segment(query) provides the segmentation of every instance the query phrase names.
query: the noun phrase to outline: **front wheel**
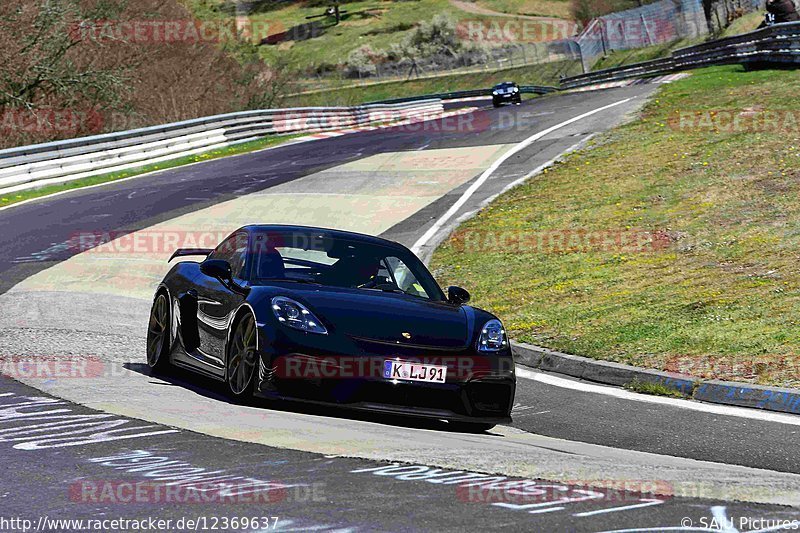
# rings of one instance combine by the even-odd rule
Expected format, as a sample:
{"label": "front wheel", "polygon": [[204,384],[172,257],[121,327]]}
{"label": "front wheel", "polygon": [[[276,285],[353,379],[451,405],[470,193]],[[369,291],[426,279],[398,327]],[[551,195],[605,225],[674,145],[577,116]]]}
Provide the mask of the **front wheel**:
{"label": "front wheel", "polygon": [[165,294],[161,293],[155,299],[152,307],[148,325],[147,346],[147,361],[148,365],[153,371],[162,372],[169,367],[170,327],[169,303]]}
{"label": "front wheel", "polygon": [[249,392],[254,389],[254,377],[257,363],[256,328],[255,320],[251,314],[247,312],[237,323],[230,339],[226,368],[226,380],[230,393],[234,399],[240,400],[249,397]]}

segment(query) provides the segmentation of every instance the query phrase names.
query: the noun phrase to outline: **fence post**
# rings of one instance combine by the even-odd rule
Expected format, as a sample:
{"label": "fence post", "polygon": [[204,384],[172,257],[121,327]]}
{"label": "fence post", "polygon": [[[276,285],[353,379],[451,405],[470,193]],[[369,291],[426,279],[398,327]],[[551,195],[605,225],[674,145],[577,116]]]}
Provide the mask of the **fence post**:
{"label": "fence post", "polygon": [[581,45],[579,41],[575,40],[577,41],[572,41],[570,42],[574,42],[577,47],[578,53],[578,60],[580,61],[582,69],[582,73],[585,74],[587,73],[587,67],[584,61],[584,58]]}
{"label": "fence post", "polygon": [[640,17],[642,24],[643,29],[645,34],[647,38],[648,45],[652,45],[654,44],[649,32],[644,15],[645,14],[640,14]]}
{"label": "fence post", "polygon": [[600,19],[600,39],[603,52],[603,57],[606,57],[608,55],[606,42],[607,36],[607,31],[605,21],[604,19]]}

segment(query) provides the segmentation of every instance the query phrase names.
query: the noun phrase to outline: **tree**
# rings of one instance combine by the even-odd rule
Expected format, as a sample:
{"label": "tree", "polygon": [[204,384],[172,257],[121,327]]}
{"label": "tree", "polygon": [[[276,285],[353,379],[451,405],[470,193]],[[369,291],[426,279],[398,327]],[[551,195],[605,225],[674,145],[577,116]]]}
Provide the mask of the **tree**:
{"label": "tree", "polygon": [[112,104],[118,101],[118,96],[124,85],[121,69],[110,69],[90,61],[79,62],[85,43],[75,36],[82,20],[107,18],[112,10],[108,4],[101,3],[99,8],[83,10],[76,0],[42,0],[35,2],[20,0],[4,0],[0,6],[0,108],[17,107],[32,109],[58,101],[65,105],[79,105],[83,107]]}
{"label": "tree", "polygon": [[[153,125],[274,104],[283,92],[292,73],[285,61],[269,67],[259,57],[257,46],[242,39],[236,32],[234,16],[212,15],[206,20],[197,20],[176,0],[0,0],[0,145],[4,147],[88,134]],[[38,124],[62,111],[68,113],[85,112],[94,118],[81,129],[19,128],[15,118],[24,114],[28,123]],[[147,35],[142,40],[136,30],[167,21],[177,23],[187,32],[167,38],[166,33]],[[210,37],[190,38],[195,26],[202,27]]]}

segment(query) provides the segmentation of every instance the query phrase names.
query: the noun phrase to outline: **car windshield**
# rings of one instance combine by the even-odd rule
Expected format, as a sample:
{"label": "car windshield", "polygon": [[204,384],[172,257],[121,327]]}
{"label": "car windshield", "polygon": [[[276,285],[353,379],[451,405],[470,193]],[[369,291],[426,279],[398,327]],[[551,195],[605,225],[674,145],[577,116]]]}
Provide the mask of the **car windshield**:
{"label": "car windshield", "polygon": [[255,283],[277,280],[302,283],[313,283],[325,286],[360,289],[377,293],[392,292],[433,300],[445,300],[444,295],[429,272],[416,256],[401,248],[378,244],[356,238],[343,238],[322,232],[290,230],[264,230],[253,233],[250,251],[250,279]]}
{"label": "car windshield", "polygon": [[495,89],[504,89],[511,88],[515,86],[515,83],[511,82],[505,82],[495,86]]}

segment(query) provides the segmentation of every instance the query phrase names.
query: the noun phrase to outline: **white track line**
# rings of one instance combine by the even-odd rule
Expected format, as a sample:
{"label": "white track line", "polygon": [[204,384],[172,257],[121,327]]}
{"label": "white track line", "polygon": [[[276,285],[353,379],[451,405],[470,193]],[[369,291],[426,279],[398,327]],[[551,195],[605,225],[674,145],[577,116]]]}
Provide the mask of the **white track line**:
{"label": "white track line", "polygon": [[536,141],[552,132],[588,117],[632,100],[634,98],[627,98],[580,115],[546,129],[531,136],[516,145],[500,157],[488,168],[477,179],[462,195],[437,221],[429,230],[415,242],[411,249],[414,253],[418,254],[421,248],[431,239],[435,236],[446,222],[455,215],[458,211],[477,190],[484,184],[499,167],[503,163],[518,152],[526,148]]}
{"label": "white track line", "polygon": [[688,400],[634,393],[628,390],[557,377],[553,375],[534,371],[517,365],[516,372],[518,377],[553,386],[585,392],[610,396],[620,399],[663,405],[702,412],[712,414],[750,419],[754,420],[800,426],[800,416],[787,415],[761,410],[711,404]]}

